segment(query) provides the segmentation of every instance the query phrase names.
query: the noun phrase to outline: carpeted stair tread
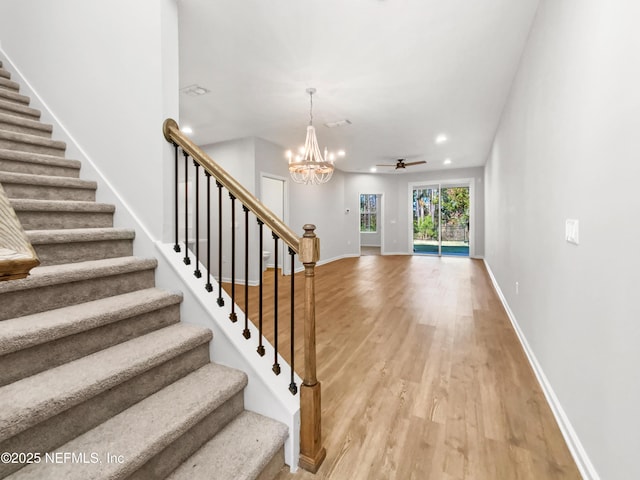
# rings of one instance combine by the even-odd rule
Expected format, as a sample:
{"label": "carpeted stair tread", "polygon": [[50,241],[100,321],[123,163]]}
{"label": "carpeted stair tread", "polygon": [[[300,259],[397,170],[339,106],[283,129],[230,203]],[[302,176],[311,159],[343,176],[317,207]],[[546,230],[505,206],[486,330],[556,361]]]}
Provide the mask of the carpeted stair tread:
{"label": "carpeted stair tread", "polygon": [[84,180],[77,178],[62,176],[45,175],[25,173],[7,172],[0,171],[0,182],[3,186],[7,197],[10,199],[27,199],[94,202],[97,188],[97,183],[93,181]]}
{"label": "carpeted stair tread", "polygon": [[177,324],[158,330],[60,366],[23,379],[0,388],[0,440],[4,440],[64,411],[177,356],[211,340],[212,335],[210,330],[195,325]]}
{"label": "carpeted stair tread", "polygon": [[253,480],[259,475],[282,446],[288,435],[288,429],[284,424],[249,411],[244,411],[172,473],[166,480]]}
{"label": "carpeted stair tread", "polygon": [[[111,204],[102,204],[85,198],[60,200],[61,199],[45,199],[39,200],[24,198],[16,198],[9,200],[25,230],[68,229],[91,228],[108,228],[113,226],[115,206]],[[85,190],[67,191],[63,190],[59,193],[69,196],[82,196],[90,191]],[[16,194],[25,192],[20,188]]]}
{"label": "carpeted stair tread", "polygon": [[10,202],[16,212],[23,211],[38,211],[61,212],[77,212],[100,213],[113,213],[115,210],[115,206],[111,204],[105,204],[87,201],[48,200],[20,199],[12,199]]}
{"label": "carpeted stair tread", "polygon": [[142,270],[155,269],[157,265],[157,259],[146,259],[135,257],[119,257],[119,258],[89,261],[77,263],[37,267],[31,270],[30,276],[24,279],[7,282],[0,282],[0,294],[33,288],[39,288],[51,285],[82,281],[91,278],[116,275]]}
{"label": "carpeted stair tread", "polygon": [[150,288],[124,294],[25,316],[0,322],[0,356],[64,337],[82,332],[137,315],[157,310],[167,306],[177,304],[182,301],[182,295],[168,292],[155,288]]}
{"label": "carpeted stair tread", "polygon": [[1,75],[1,72],[0,74],[0,88],[10,89],[11,90],[15,91],[19,91],[20,85],[16,82],[13,81],[8,78]]}
{"label": "carpeted stair tread", "polygon": [[74,263],[92,260],[133,256],[133,240],[135,236],[135,231],[130,229],[106,227],[101,228],[50,229],[40,230],[26,230],[27,235],[39,258],[42,266],[69,263]]}
{"label": "carpeted stair tread", "polygon": [[21,116],[27,118],[38,120],[41,116],[40,110],[20,104],[11,102],[5,100],[7,99],[0,98],[0,110],[6,113],[9,112],[11,113],[9,114]]}
{"label": "carpeted stair tread", "polygon": [[111,240],[131,240],[135,238],[135,230],[123,228],[82,228],[78,229],[39,230],[31,230],[26,232],[29,239],[33,246],[37,245],[58,243],[63,244],[69,243],[88,242]]}
{"label": "carpeted stair tread", "polygon": [[2,67],[1,62],[0,64],[0,77],[7,78],[5,79],[10,79],[11,77],[11,76],[10,72],[9,72],[3,68]]}
{"label": "carpeted stair tread", "polygon": [[44,149],[45,151],[35,153],[44,153],[52,155],[64,156],[66,148],[66,143],[62,141],[54,140],[35,135],[9,131],[0,129],[0,145],[10,150],[19,150],[33,148]]}
{"label": "carpeted stair tread", "polygon": [[28,105],[30,102],[30,97],[14,92],[7,90],[0,89],[0,99],[11,102],[14,102],[19,104]]}
{"label": "carpeted stair tread", "polygon": [[31,173],[28,166],[37,167],[58,167],[70,170],[75,170],[72,176],[77,177],[81,166],[81,162],[77,160],[71,160],[52,155],[43,154],[4,149],[0,149],[0,164],[4,161],[10,161],[26,165],[15,173]]}
{"label": "carpeted stair tread", "polygon": [[31,174],[8,172],[4,172],[0,171],[0,183],[4,184],[15,184],[34,185],[52,187],[59,187],[80,189],[97,190],[97,182],[61,176],[55,176]]}
{"label": "carpeted stair tread", "polygon": [[0,112],[0,129],[7,131],[12,131],[20,133],[25,133],[48,138],[51,138],[53,128],[51,124],[46,124],[39,121],[25,118],[5,113]]}
{"label": "carpeted stair tread", "polygon": [[[216,364],[208,364],[136,404],[93,429],[61,446],[54,452],[97,452],[102,463],[71,463],[53,464],[43,462],[27,466],[7,478],[13,480],[39,480],[45,478],[70,480],[109,479],[125,479],[209,414],[222,405],[246,386],[247,376],[242,372]],[[107,452],[113,455],[122,455],[124,463],[108,463],[104,459]]]}

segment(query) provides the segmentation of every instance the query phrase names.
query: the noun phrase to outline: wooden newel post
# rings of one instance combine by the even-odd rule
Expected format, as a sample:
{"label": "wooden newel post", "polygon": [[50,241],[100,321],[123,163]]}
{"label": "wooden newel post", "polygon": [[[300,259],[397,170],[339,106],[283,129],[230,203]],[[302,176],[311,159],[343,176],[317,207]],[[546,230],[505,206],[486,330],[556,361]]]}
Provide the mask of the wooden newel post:
{"label": "wooden newel post", "polygon": [[305,365],[303,382],[300,391],[301,426],[300,437],[300,455],[299,466],[308,471],[315,473],[322,463],[326,455],[326,450],[322,445],[321,422],[321,387],[316,375],[315,303],[315,266],[319,258],[319,240],[314,233],[315,225],[308,224],[303,227],[305,233],[301,239],[299,257],[305,268],[305,300],[304,341],[305,345],[304,356]]}

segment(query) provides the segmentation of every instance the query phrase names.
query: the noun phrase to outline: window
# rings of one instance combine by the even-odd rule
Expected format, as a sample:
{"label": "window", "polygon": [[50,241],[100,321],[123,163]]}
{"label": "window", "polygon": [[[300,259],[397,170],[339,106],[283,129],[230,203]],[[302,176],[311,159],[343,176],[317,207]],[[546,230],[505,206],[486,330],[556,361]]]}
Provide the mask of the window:
{"label": "window", "polygon": [[360,232],[377,232],[377,196],[374,194],[360,194]]}

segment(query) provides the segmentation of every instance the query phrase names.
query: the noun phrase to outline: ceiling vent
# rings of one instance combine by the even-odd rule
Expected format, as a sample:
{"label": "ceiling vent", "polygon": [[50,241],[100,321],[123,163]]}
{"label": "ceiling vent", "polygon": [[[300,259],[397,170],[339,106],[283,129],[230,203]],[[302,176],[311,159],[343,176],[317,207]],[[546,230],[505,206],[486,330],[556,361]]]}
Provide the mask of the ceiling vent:
{"label": "ceiling vent", "polygon": [[180,92],[184,93],[187,95],[197,97],[195,96],[200,96],[204,95],[209,92],[209,90],[196,84],[193,84],[180,89]]}
{"label": "ceiling vent", "polygon": [[347,119],[337,121],[324,123],[325,126],[329,128],[343,127],[346,126],[351,125],[351,121]]}

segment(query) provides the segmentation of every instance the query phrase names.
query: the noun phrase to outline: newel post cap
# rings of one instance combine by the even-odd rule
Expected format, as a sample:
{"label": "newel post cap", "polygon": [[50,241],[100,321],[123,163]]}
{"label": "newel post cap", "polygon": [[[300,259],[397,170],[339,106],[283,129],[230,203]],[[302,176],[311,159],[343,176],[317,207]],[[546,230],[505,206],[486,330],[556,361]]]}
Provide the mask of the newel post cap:
{"label": "newel post cap", "polygon": [[320,251],[319,238],[316,237],[315,230],[316,226],[312,224],[307,224],[303,226],[305,232],[303,236],[300,240],[300,250],[299,254],[301,262],[304,264],[314,264],[318,262],[320,255]]}
{"label": "newel post cap", "polygon": [[302,227],[305,232],[303,236],[303,238],[315,238],[316,236],[315,232],[316,226],[312,224],[306,224]]}

